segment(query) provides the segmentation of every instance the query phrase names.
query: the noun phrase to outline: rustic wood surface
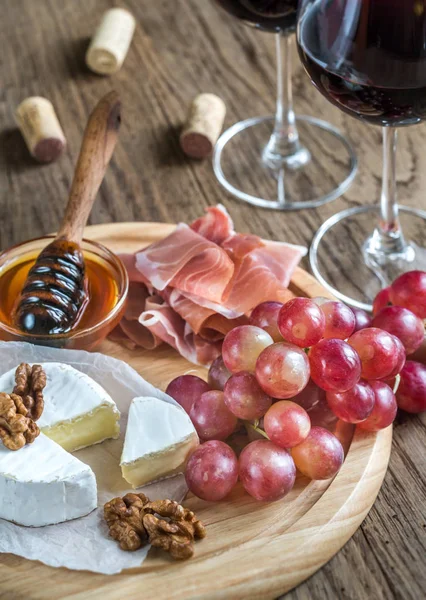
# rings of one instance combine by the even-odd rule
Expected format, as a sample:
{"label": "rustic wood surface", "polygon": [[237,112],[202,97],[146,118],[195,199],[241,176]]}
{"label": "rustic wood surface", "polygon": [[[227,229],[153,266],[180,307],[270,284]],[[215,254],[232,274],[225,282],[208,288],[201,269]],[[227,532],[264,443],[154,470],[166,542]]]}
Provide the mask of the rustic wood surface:
{"label": "rustic wood surface", "polygon": [[[379,197],[381,173],[380,130],[360,124],[329,105],[315,90],[295,60],[295,98],[298,112],[324,118],[340,127],[350,137],[357,149],[361,169],[354,184],[343,198],[316,210],[279,215],[245,206],[227,197],[217,184],[209,161],[198,163],[183,157],[178,147],[178,131],[192,97],[200,91],[218,93],[227,103],[226,126],[242,118],[272,112],[275,92],[274,41],[270,36],[246,28],[217,10],[209,0],[130,0],[123,2],[101,0],[1,0],[0,41],[0,248],[56,229],[63,213],[87,116],[99,98],[114,86],[124,99],[124,118],[119,143],[92,213],[91,223],[142,220],[172,222],[196,218],[205,206],[221,202],[231,211],[238,229],[267,237],[308,244],[319,225],[329,216],[345,207],[374,202]],[[285,596],[286,600],[371,599],[422,600],[426,586],[426,506],[425,417],[402,418],[396,424],[390,465],[381,493],[365,521],[343,550],[313,577]],[[56,164],[40,167],[29,155],[14,122],[13,110],[27,95],[46,95],[53,103],[68,140],[68,149]],[[123,69],[110,79],[91,74],[84,65],[84,52],[103,11],[113,5],[128,7],[138,20],[134,39]],[[398,180],[401,199],[408,205],[426,208],[426,181],[424,127],[418,126],[400,132],[398,155]],[[334,268],[342,263],[342,248],[338,248]]]}

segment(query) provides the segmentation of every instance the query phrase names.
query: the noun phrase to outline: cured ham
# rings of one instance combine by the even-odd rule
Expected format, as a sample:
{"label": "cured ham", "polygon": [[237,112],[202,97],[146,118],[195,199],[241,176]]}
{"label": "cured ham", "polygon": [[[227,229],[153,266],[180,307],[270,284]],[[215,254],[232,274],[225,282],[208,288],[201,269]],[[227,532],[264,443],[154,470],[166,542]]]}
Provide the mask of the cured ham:
{"label": "cured ham", "polygon": [[122,253],[119,256],[125,267],[127,271],[129,278],[130,283],[144,283],[149,286],[149,280],[144,277],[141,272],[136,265],[136,254]]}
{"label": "cured ham", "polygon": [[303,247],[290,245],[286,243],[265,241],[256,236],[236,234],[224,242],[223,246],[234,259],[235,268],[234,275],[225,291],[222,302],[234,314],[245,314],[262,302],[269,300],[278,300],[285,303],[291,296],[287,288],[293,271],[306,251]]}
{"label": "cured ham", "polygon": [[169,287],[162,292],[162,296],[173,310],[187,323],[196,334],[200,333],[206,322],[216,312],[212,309],[203,307],[184,296],[180,290]]}
{"label": "cured ham", "polygon": [[234,264],[225,251],[217,245],[204,238],[185,224],[179,224],[171,234],[162,240],[153,244],[136,254],[136,266],[144,278],[157,290],[163,290],[169,285],[183,291],[206,297],[213,301],[220,302],[224,290],[234,271]]}
{"label": "cured ham", "polygon": [[176,350],[185,358],[189,361],[196,364],[207,365],[211,363],[221,352],[221,342],[214,343],[204,339],[194,333],[186,322],[169,306],[160,298],[157,303],[152,303],[152,306],[141,314],[139,320],[140,324],[151,332],[153,336],[158,337]]}
{"label": "cured ham", "polygon": [[260,237],[249,234],[233,234],[223,242],[222,247],[234,262],[242,260],[250,253],[264,245]]}
{"label": "cured ham", "polygon": [[120,255],[129,274],[130,284],[127,308],[120,325],[111,333],[111,338],[130,347],[140,346],[152,349],[165,342],[194,364],[208,365],[220,354],[223,338],[235,326],[248,323],[249,314],[259,303],[269,300],[285,301],[291,297],[288,287],[293,271],[306,251],[305,247],[265,240],[255,235],[235,233],[231,218],[222,205],[206,209],[206,214],[189,225],[179,224],[171,234],[134,254]]}
{"label": "cured ham", "polygon": [[194,333],[201,336],[205,340],[214,342],[222,339],[230,329],[238,325],[247,323],[248,319],[246,317],[230,319],[217,313],[214,309],[204,307],[184,296],[179,290],[172,288],[167,288],[162,294],[170,307],[189,325]]}
{"label": "cured ham", "polygon": [[220,246],[228,238],[234,233],[234,228],[232,220],[229,214],[221,204],[213,207],[207,207],[205,215],[195,220],[190,226],[192,230],[197,232],[203,237]]}
{"label": "cured ham", "polygon": [[129,289],[125,313],[119,324],[114,330],[110,337],[117,341],[128,340],[127,346],[131,348],[139,346],[148,349],[153,349],[162,343],[162,339],[157,336],[139,322],[141,311],[148,306],[152,298],[146,285],[138,281],[134,281],[129,283]]}
{"label": "cured ham", "polygon": [[307,251],[305,247],[281,242],[266,240],[262,240],[263,244],[262,248],[257,249],[255,253],[259,261],[263,261],[282,287],[287,288],[290,283],[291,277],[295,269],[299,263],[302,257],[306,255]]}

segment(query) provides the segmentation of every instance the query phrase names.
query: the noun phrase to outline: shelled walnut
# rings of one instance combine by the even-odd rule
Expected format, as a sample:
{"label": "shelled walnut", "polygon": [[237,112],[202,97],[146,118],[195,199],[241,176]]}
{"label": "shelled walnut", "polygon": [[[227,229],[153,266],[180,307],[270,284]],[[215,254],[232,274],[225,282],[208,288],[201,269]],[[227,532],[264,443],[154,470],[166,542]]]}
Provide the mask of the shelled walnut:
{"label": "shelled walnut", "polygon": [[46,375],[40,364],[31,366],[26,363],[21,363],[17,368],[15,374],[15,386],[11,395],[0,391],[0,439],[7,448],[15,451],[32,442],[38,437],[40,431],[35,421],[39,419],[44,409],[43,389],[46,385]]}
{"label": "shelled walnut", "polygon": [[130,551],[134,551],[140,548],[147,541],[148,536],[142,522],[144,514],[144,505],[150,500],[143,494],[128,493],[122,498],[118,497],[113,499],[105,504],[104,509],[104,517],[109,527],[110,536],[119,542],[120,547],[124,550]]}
{"label": "shelled walnut", "polygon": [[172,557],[179,560],[190,558],[194,552],[193,540],[203,538],[207,535],[204,525],[198,520],[193,512],[185,508],[174,501],[168,499],[150,502],[144,494],[137,494],[131,493],[121,498],[115,498],[104,505],[104,516],[110,530],[110,535],[119,542],[120,546],[123,550],[135,551],[147,542],[170,553]]}
{"label": "shelled walnut", "polygon": [[44,404],[43,391],[46,385],[46,375],[41,365],[34,364],[32,367],[26,363],[21,363],[17,368],[15,374],[15,385],[13,393],[21,397],[29,413],[27,416],[36,422],[39,419],[44,409]]}
{"label": "shelled walnut", "polygon": [[15,394],[7,394],[2,392],[0,395],[0,438],[6,448],[13,450],[18,450],[27,444],[32,443],[40,433],[38,426],[31,418],[27,417],[28,411],[23,402],[22,398]]}

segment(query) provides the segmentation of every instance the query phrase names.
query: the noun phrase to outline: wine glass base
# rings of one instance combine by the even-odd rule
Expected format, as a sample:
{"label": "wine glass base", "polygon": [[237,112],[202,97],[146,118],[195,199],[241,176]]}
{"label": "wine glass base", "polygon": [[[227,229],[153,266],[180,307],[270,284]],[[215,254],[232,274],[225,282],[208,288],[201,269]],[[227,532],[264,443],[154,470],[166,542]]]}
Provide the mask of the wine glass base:
{"label": "wine glass base", "polygon": [[[346,191],[352,182],[357,172],[357,161],[355,153],[351,145],[341,133],[329,123],[312,117],[300,116],[296,118],[301,148],[294,154],[283,157],[281,161],[277,159],[265,161],[263,156],[274,127],[274,117],[268,116],[248,119],[235,124],[222,134],[216,145],[213,157],[213,166],[216,177],[223,187],[235,197],[252,205],[282,211],[316,207],[336,199]],[[259,195],[259,189],[265,190],[265,194]]]}
{"label": "wine glass base", "polygon": [[379,206],[364,206],[345,210],[329,218],[320,228],[314,237],[310,250],[310,262],[313,273],[323,286],[340,300],[351,306],[371,311],[374,298],[381,289],[387,286],[402,273],[413,270],[426,270],[426,253],[424,232],[426,227],[426,211],[404,206],[399,206],[399,218],[407,243],[401,252],[388,255],[374,254],[374,234],[371,225],[379,221],[380,213]]}

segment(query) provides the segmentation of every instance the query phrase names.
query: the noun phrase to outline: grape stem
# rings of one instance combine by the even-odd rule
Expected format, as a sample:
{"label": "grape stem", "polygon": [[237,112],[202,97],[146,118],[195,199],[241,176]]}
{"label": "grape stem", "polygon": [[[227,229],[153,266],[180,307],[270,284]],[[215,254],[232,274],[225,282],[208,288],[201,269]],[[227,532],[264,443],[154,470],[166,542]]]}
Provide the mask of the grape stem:
{"label": "grape stem", "polygon": [[247,421],[246,424],[255,431],[263,436],[267,439],[270,440],[270,439],[266,433],[265,431],[258,427],[259,421],[257,420],[256,419],[255,424],[253,424]]}
{"label": "grape stem", "polygon": [[396,394],[397,390],[398,390],[401,378],[401,375],[399,374],[397,374],[395,378],[395,381],[393,389],[393,393]]}

